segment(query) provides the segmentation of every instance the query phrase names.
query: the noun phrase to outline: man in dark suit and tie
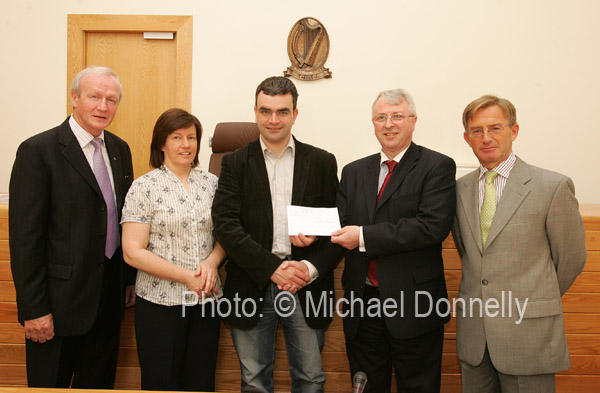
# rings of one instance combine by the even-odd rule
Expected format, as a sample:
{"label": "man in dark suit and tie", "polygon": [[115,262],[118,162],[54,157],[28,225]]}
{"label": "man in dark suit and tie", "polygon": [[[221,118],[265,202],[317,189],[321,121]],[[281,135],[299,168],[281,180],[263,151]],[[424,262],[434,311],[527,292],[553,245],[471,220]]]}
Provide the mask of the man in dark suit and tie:
{"label": "man in dark suit and tie", "polygon": [[[481,167],[457,180],[457,199],[456,218],[452,233],[462,260],[462,275],[457,302],[457,352],[461,367],[463,393],[550,393],[555,391],[555,373],[570,368],[569,353],[565,334],[561,299],[582,270],[587,256],[584,225],[579,211],[572,180],[566,176],[527,164],[513,153],[512,144],[519,132],[515,107],[509,100],[490,95],[485,95],[468,104],[463,113],[464,138],[478,159]],[[488,312],[486,305],[499,304]]]}
{"label": "man in dark suit and tie", "polygon": [[[455,163],[451,158],[413,143],[412,137],[417,119],[414,101],[407,91],[399,89],[380,92],[372,107],[372,118],[376,136],[382,147],[381,152],[350,163],[343,170],[337,198],[342,229],[332,234],[331,241],[343,247],[331,247],[309,259],[316,264],[334,263],[337,253],[345,251],[345,266],[343,277],[345,310],[343,318],[347,352],[352,375],[359,371],[365,372],[368,380],[365,392],[390,392],[392,366],[395,371],[398,392],[439,392],[444,325],[450,319],[448,307],[444,306],[447,295],[441,251],[441,244],[451,229],[455,208]],[[440,300],[442,306],[437,311],[436,306]]]}
{"label": "man in dark suit and tie", "polygon": [[18,319],[25,327],[27,375],[29,387],[114,388],[123,298],[134,299],[131,286],[125,295],[125,283],[133,283],[134,276],[122,259],[119,219],[124,199],[133,178],[131,154],[127,143],[104,129],[113,121],[122,95],[121,83],[114,71],[105,67],[88,67],[75,76],[71,86],[73,114],[59,126],[27,139],[19,147],[11,174],[9,216],[11,265],[17,297]]}
{"label": "man in dark suit and tie", "polygon": [[313,236],[288,236],[286,205],[298,205],[312,207],[334,207],[338,182],[336,160],[332,154],[301,142],[290,134],[298,112],[296,87],[288,78],[272,77],[262,82],[256,90],[254,111],[260,134],[260,139],[224,157],[218,187],[213,204],[214,233],[229,258],[226,266],[227,274],[222,302],[229,302],[234,308],[224,319],[229,324],[242,371],[241,391],[273,392],[273,371],[277,326],[280,321],[284,332],[292,382],[291,392],[322,392],[325,379],[320,354],[324,340],[324,329],[331,320],[331,309],[307,315],[306,299],[311,296],[317,303],[323,295],[327,305],[333,294],[333,273],[330,267],[323,269],[304,260],[307,253],[329,242],[329,238],[317,238]]}

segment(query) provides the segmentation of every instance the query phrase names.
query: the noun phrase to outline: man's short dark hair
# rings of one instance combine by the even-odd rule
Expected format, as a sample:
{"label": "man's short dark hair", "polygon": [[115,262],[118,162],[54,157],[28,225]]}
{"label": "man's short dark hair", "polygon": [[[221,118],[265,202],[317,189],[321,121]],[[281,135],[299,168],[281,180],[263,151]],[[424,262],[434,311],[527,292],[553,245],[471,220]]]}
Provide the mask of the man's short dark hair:
{"label": "man's short dark hair", "polygon": [[294,84],[290,79],[284,77],[274,76],[266,79],[257,86],[255,97],[255,107],[257,103],[257,98],[260,92],[270,96],[291,94],[293,101],[293,110],[295,110],[297,105],[298,93],[296,88]]}
{"label": "man's short dark hair", "polygon": [[162,149],[165,145],[168,136],[176,130],[188,128],[194,126],[196,130],[196,136],[198,144],[198,148],[191,166],[193,168],[197,166],[198,162],[198,157],[202,132],[202,127],[199,121],[195,116],[180,108],[172,108],[167,110],[159,116],[154,127],[151,145],[150,161],[150,165],[155,168],[160,168],[164,162],[164,153]]}

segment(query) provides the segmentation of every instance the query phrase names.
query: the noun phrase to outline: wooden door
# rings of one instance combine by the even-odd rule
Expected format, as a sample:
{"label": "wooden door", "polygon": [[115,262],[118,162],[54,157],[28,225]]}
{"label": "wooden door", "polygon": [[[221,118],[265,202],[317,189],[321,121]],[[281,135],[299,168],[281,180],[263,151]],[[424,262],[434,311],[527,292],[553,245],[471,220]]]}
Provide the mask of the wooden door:
{"label": "wooden door", "polygon": [[[132,153],[135,178],[151,170],[149,165],[150,145],[154,123],[160,114],[170,107],[179,107],[190,111],[191,105],[192,16],[94,15],[68,15],[68,58],[67,115],[72,112],[69,90],[71,81],[78,71],[90,65],[99,65],[111,67],[117,74],[121,80],[124,92],[116,117],[108,129],[129,143]],[[173,32],[173,39],[144,39],[144,32]]]}

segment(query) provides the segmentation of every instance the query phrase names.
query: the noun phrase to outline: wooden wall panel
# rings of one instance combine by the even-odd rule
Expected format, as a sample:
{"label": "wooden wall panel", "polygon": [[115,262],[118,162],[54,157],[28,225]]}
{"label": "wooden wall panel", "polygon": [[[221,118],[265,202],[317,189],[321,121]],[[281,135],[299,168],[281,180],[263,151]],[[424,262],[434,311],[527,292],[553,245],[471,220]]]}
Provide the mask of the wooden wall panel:
{"label": "wooden wall panel", "polygon": [[[598,391],[600,387],[600,212],[596,209],[593,216],[584,217],[586,228],[586,244],[588,248],[588,258],[583,272],[563,298],[565,326],[570,350],[572,367],[556,376],[557,391],[561,393]],[[17,321],[15,295],[9,261],[7,208],[4,204],[0,209],[0,386],[26,386],[24,335],[23,328]],[[325,346],[322,353],[323,363],[327,378],[325,392],[347,392],[351,386],[341,318],[336,315],[326,333]],[[134,330],[134,310],[127,310],[121,331],[121,342],[116,385],[116,389],[140,389],[140,375]],[[222,324],[217,370],[217,391],[239,391],[240,383],[239,365],[228,327]],[[461,392],[460,369],[456,353],[456,322],[453,318],[445,327],[443,358],[442,393]],[[447,283],[451,300],[456,297],[461,277],[461,262],[451,236],[443,244],[443,253]],[[276,360],[274,372],[276,391],[289,391],[290,380],[283,336],[279,329],[276,345]],[[342,295],[341,279],[343,262],[335,269],[337,298]]]}

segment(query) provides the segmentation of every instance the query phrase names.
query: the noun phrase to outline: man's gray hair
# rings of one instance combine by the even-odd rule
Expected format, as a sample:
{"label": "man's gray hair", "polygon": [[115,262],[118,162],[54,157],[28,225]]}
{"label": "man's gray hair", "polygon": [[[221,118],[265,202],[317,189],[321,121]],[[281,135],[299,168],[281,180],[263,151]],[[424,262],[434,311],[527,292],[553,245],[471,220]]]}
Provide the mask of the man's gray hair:
{"label": "man's gray hair", "polygon": [[398,105],[407,102],[409,107],[410,115],[417,116],[416,107],[413,99],[411,95],[406,90],[399,88],[396,89],[380,91],[372,105],[372,110],[379,99],[381,99],[385,102],[392,105]]}
{"label": "man's gray hair", "polygon": [[119,102],[121,101],[123,94],[123,90],[121,82],[119,78],[116,74],[111,68],[102,66],[89,66],[78,73],[74,78],[71,85],[70,91],[74,93],[79,97],[80,91],[80,80],[85,77],[95,75],[108,75],[114,77],[117,82],[119,86]]}

